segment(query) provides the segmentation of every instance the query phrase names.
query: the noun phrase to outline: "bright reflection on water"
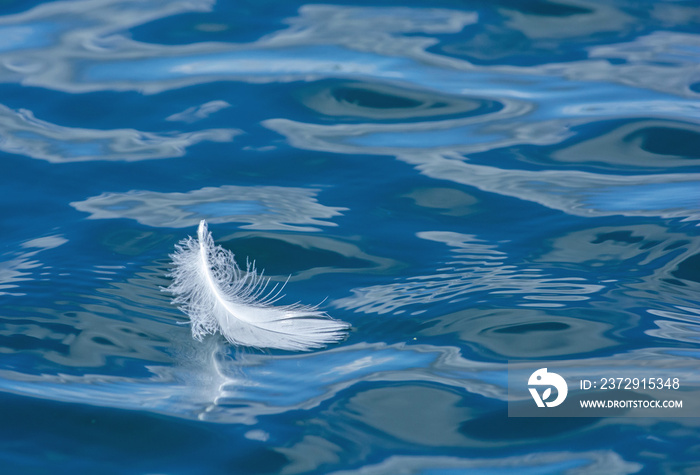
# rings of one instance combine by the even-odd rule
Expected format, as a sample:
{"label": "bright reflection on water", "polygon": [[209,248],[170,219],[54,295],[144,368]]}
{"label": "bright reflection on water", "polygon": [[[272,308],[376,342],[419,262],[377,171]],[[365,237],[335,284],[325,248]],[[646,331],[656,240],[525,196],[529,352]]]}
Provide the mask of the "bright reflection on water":
{"label": "bright reflection on water", "polygon": [[[698,429],[694,419],[651,418],[526,420],[507,417],[507,362],[560,361],[585,377],[583,367],[602,371],[633,359],[647,366],[660,359],[699,360],[700,335],[700,168],[700,45],[698,5],[691,1],[640,2],[584,0],[414,3],[346,5],[198,0],[68,0],[0,5],[0,150],[4,173],[0,276],[0,392],[3,410],[1,464],[7,473],[332,473],[336,474],[433,473],[680,473],[696,469]],[[194,233],[199,220],[207,218],[217,243],[234,252],[240,264],[249,256],[275,282],[289,281],[284,302],[319,303],[329,314],[353,324],[348,340],[319,351],[298,353],[231,348],[219,338],[193,341],[186,319],[160,289],[170,284],[168,255],[179,240]]]}

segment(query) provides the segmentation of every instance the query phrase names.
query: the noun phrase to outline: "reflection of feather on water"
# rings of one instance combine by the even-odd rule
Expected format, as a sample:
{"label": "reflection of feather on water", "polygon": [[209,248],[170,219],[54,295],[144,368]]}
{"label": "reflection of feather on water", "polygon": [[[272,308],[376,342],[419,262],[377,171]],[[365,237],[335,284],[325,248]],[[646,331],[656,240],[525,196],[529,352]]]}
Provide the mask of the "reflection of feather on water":
{"label": "reflection of feather on water", "polygon": [[281,298],[282,287],[275,286],[267,292],[269,280],[257,274],[254,264],[249,264],[244,272],[235,263],[234,254],[215,244],[205,221],[199,223],[198,239],[189,237],[180,242],[171,256],[174,266],[172,273],[173,282],[166,290],[175,295],[174,302],[190,317],[193,338],[201,340],[204,335],[219,332],[231,343],[244,346],[290,350],[307,350],[321,347],[344,338],[349,324],[333,319],[315,307],[298,304],[279,306],[272,305]]}

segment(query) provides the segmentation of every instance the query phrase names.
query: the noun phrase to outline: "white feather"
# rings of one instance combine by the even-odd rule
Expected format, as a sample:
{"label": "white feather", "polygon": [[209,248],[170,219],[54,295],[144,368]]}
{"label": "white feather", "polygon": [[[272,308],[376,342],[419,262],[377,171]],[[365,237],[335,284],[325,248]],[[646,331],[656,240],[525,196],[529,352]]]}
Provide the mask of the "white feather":
{"label": "white feather", "polygon": [[195,339],[200,340],[206,335],[220,332],[231,344],[261,348],[274,348],[286,350],[307,350],[321,347],[344,338],[349,325],[344,322],[332,319],[316,307],[298,304],[278,306],[272,305],[282,297],[281,292],[284,286],[275,285],[271,290],[266,291],[270,279],[257,274],[254,264],[248,263],[244,273],[235,262],[233,253],[215,244],[205,220],[201,220],[198,230],[198,239],[189,237],[180,241],[171,257],[174,265],[171,275],[175,281],[166,289],[175,296],[174,301],[190,319],[192,334]]}

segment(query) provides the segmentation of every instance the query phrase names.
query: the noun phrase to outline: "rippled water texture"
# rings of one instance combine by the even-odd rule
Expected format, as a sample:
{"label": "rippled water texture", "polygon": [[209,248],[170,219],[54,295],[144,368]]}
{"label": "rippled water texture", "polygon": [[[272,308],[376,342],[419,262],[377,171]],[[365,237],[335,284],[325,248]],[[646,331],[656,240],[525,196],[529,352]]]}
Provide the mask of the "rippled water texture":
{"label": "rippled water texture", "polygon": [[[507,361],[533,360],[700,359],[700,101],[700,7],[693,1],[565,0],[303,4],[287,1],[136,0],[10,1],[0,2],[0,152],[3,174],[0,249],[0,464],[2,473],[336,474],[577,473],[688,473],[700,466],[698,420],[649,418],[528,420],[507,417]],[[232,348],[221,338],[193,341],[186,319],[164,294],[174,244],[194,232],[200,219],[207,219],[217,243],[233,251],[242,264],[248,256],[276,282],[290,277],[284,302],[315,304],[353,326],[346,341],[307,354]]]}

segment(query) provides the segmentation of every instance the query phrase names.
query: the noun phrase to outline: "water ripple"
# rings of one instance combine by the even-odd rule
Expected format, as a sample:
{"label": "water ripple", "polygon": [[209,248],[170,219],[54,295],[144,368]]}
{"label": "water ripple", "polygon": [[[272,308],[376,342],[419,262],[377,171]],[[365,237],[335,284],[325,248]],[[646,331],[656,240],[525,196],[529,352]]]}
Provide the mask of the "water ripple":
{"label": "water ripple", "polygon": [[66,127],[44,121],[36,118],[31,111],[25,109],[13,110],[0,104],[0,125],[3,129],[0,133],[0,150],[44,160],[54,163],[62,163],[101,160],[114,161],[131,161],[177,157],[185,155],[187,148],[202,141],[228,142],[243,132],[236,129],[211,129],[192,132],[155,133],[129,129],[118,129],[106,130]]}
{"label": "water ripple", "polygon": [[268,186],[248,187],[228,185],[215,188],[209,187],[184,193],[165,193],[137,190],[124,193],[106,193],[70,204],[77,209],[89,213],[91,219],[110,219],[129,218],[147,226],[180,228],[195,227],[201,219],[207,219],[210,223],[243,222],[243,229],[311,231],[319,231],[316,227],[300,225],[331,226],[336,224],[325,220],[341,214],[346,208],[327,207],[317,202],[315,197],[319,189]]}
{"label": "water ripple", "polygon": [[[623,475],[636,473],[642,468],[641,464],[626,461],[618,454],[613,451],[593,451],[591,452],[547,452],[494,459],[482,458],[465,458],[445,456],[418,456],[398,455],[392,456],[379,463],[352,470],[333,471],[331,475],[377,475],[389,473],[399,473],[407,475],[415,475],[440,471],[440,473],[460,473],[467,472],[477,474],[483,473],[498,474],[518,473],[529,474],[560,473],[564,474],[583,473],[604,473],[612,475]],[[308,447],[303,452],[301,446],[296,446],[284,452],[293,459],[308,451]],[[318,466],[309,467],[308,462],[304,469],[315,468]],[[301,471],[289,472],[300,473]]]}
{"label": "water ripple", "polygon": [[48,280],[47,273],[51,268],[36,258],[38,253],[59,247],[68,241],[61,235],[52,235],[33,239],[21,243],[22,250],[18,252],[3,254],[3,260],[0,261],[0,295],[7,295],[17,297],[27,295],[21,288],[20,282],[34,281],[35,279]]}
{"label": "water ripple", "polygon": [[378,285],[352,290],[353,296],[336,300],[333,304],[341,308],[366,313],[392,313],[399,314],[407,311],[406,307],[416,306],[416,310],[426,311],[423,307],[443,301],[453,304],[471,297],[477,299],[486,294],[523,295],[524,302],[519,302],[519,306],[564,307],[564,303],[590,299],[590,295],[605,289],[602,285],[588,283],[580,277],[550,277],[537,269],[524,269],[508,264],[508,257],[494,245],[481,241],[474,236],[451,232],[418,232],[419,238],[445,244],[450,247],[456,259],[445,262],[438,270],[441,273],[409,277],[396,283]]}
{"label": "water ripple", "polygon": [[[521,143],[544,145],[558,143],[572,133],[559,121],[537,124],[520,125],[508,133],[513,137],[492,142],[479,140],[474,146],[464,144],[465,140],[459,129],[450,129],[460,140],[459,146],[449,143],[428,148],[421,146],[414,150],[399,143],[398,147],[384,145],[396,142],[397,137],[389,134],[387,140],[375,139],[354,144],[346,138],[356,141],[377,128],[377,124],[360,126],[347,124],[329,126],[296,122],[284,118],[264,121],[266,126],[282,134],[296,147],[338,153],[395,155],[399,159],[412,165],[423,174],[432,178],[450,181],[482,190],[533,202],[574,215],[587,217],[619,215],[630,216],[655,216],[693,221],[700,221],[700,213],[696,205],[700,200],[700,188],[696,185],[700,178],[698,173],[674,174],[618,175],[597,173],[575,170],[540,170],[508,169],[471,163],[460,155],[467,150],[482,152]],[[408,134],[409,124],[399,134],[407,139],[424,145],[426,137],[421,140],[415,138],[415,134]]]}

